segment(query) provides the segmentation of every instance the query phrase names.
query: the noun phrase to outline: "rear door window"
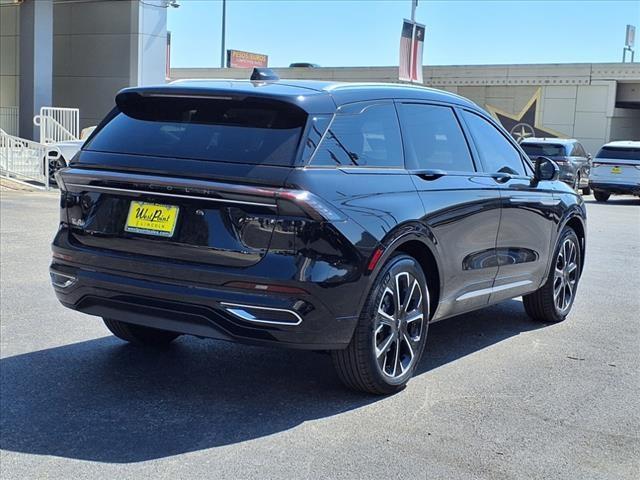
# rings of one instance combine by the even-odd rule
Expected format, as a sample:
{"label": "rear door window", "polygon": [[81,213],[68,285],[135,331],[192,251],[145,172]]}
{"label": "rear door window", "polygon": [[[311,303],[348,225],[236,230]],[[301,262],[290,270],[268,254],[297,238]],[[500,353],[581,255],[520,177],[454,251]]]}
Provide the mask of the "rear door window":
{"label": "rear door window", "polygon": [[376,167],[380,168],[393,167],[400,168],[404,166],[400,132],[396,111],[392,102],[370,104],[349,108],[347,113],[340,113],[336,114],[311,160],[311,166],[339,166]]}
{"label": "rear door window", "polygon": [[405,103],[399,105],[399,110],[404,140],[406,160],[408,168],[443,170],[449,172],[473,172],[475,169],[467,142],[453,111],[450,107],[424,104]]}
{"label": "rear door window", "polygon": [[519,175],[525,175],[525,168],[520,153],[495,126],[481,116],[471,112],[464,110],[463,115],[481,159],[485,169],[489,173],[505,173]]}
{"label": "rear door window", "polygon": [[84,149],[92,151],[239,163],[276,165],[293,165],[298,145],[307,117],[305,112],[290,104],[259,99],[237,100],[188,97],[145,97],[135,94],[119,102],[119,109],[107,124],[97,132]]}
{"label": "rear door window", "polygon": [[572,156],[582,157],[586,157],[586,153],[584,149],[580,143],[576,143],[573,148]]}

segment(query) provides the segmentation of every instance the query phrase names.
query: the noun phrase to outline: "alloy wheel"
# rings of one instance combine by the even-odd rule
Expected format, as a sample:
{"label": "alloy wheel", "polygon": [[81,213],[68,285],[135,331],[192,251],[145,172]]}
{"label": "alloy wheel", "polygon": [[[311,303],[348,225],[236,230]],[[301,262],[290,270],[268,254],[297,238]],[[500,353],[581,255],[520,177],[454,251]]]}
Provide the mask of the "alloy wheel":
{"label": "alloy wheel", "polygon": [[390,275],[378,305],[373,324],[374,332],[373,338],[377,367],[383,375],[392,379],[400,378],[407,372],[412,369],[419,355],[420,343],[425,327],[424,311],[427,311],[429,299],[424,297],[422,288],[418,280],[410,272],[404,271]]}
{"label": "alloy wheel", "polygon": [[564,313],[570,308],[574,298],[578,279],[577,246],[573,240],[567,237],[564,241],[558,253],[555,268],[553,289],[554,303],[560,313]]}

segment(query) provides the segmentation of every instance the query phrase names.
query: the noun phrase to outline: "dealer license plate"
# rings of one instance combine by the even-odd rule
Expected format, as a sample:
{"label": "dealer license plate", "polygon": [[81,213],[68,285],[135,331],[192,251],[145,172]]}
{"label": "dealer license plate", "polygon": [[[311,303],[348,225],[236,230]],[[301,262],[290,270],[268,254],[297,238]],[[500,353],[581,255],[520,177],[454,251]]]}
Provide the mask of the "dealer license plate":
{"label": "dealer license plate", "polygon": [[622,170],[620,166],[613,166],[611,169],[611,173],[614,174],[621,174],[622,172]]}
{"label": "dealer license plate", "polygon": [[132,201],[130,207],[125,226],[125,231],[130,232],[157,236],[170,237],[173,235],[178,217],[179,207],[145,202]]}

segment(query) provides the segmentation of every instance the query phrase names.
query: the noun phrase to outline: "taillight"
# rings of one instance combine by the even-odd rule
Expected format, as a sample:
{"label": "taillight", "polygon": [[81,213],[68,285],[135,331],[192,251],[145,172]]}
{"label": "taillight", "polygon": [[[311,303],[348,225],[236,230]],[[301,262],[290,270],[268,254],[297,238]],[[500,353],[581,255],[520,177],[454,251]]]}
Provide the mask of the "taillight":
{"label": "taillight", "polygon": [[338,222],[347,220],[342,213],[327,202],[310,192],[299,190],[279,190],[276,195],[280,213],[288,213],[286,206],[282,204],[281,200],[286,200],[300,207],[308,216],[317,221],[322,221],[324,220]]}

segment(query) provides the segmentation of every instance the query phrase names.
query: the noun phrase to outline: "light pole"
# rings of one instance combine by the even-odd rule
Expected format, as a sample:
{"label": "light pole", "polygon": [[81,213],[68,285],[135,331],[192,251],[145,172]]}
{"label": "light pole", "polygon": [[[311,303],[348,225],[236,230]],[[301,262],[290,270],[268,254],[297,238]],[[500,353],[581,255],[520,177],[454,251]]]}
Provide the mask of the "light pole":
{"label": "light pole", "polygon": [[226,0],[222,0],[222,18],[221,41],[221,51],[220,64],[220,68],[225,68],[225,38],[226,16]]}

